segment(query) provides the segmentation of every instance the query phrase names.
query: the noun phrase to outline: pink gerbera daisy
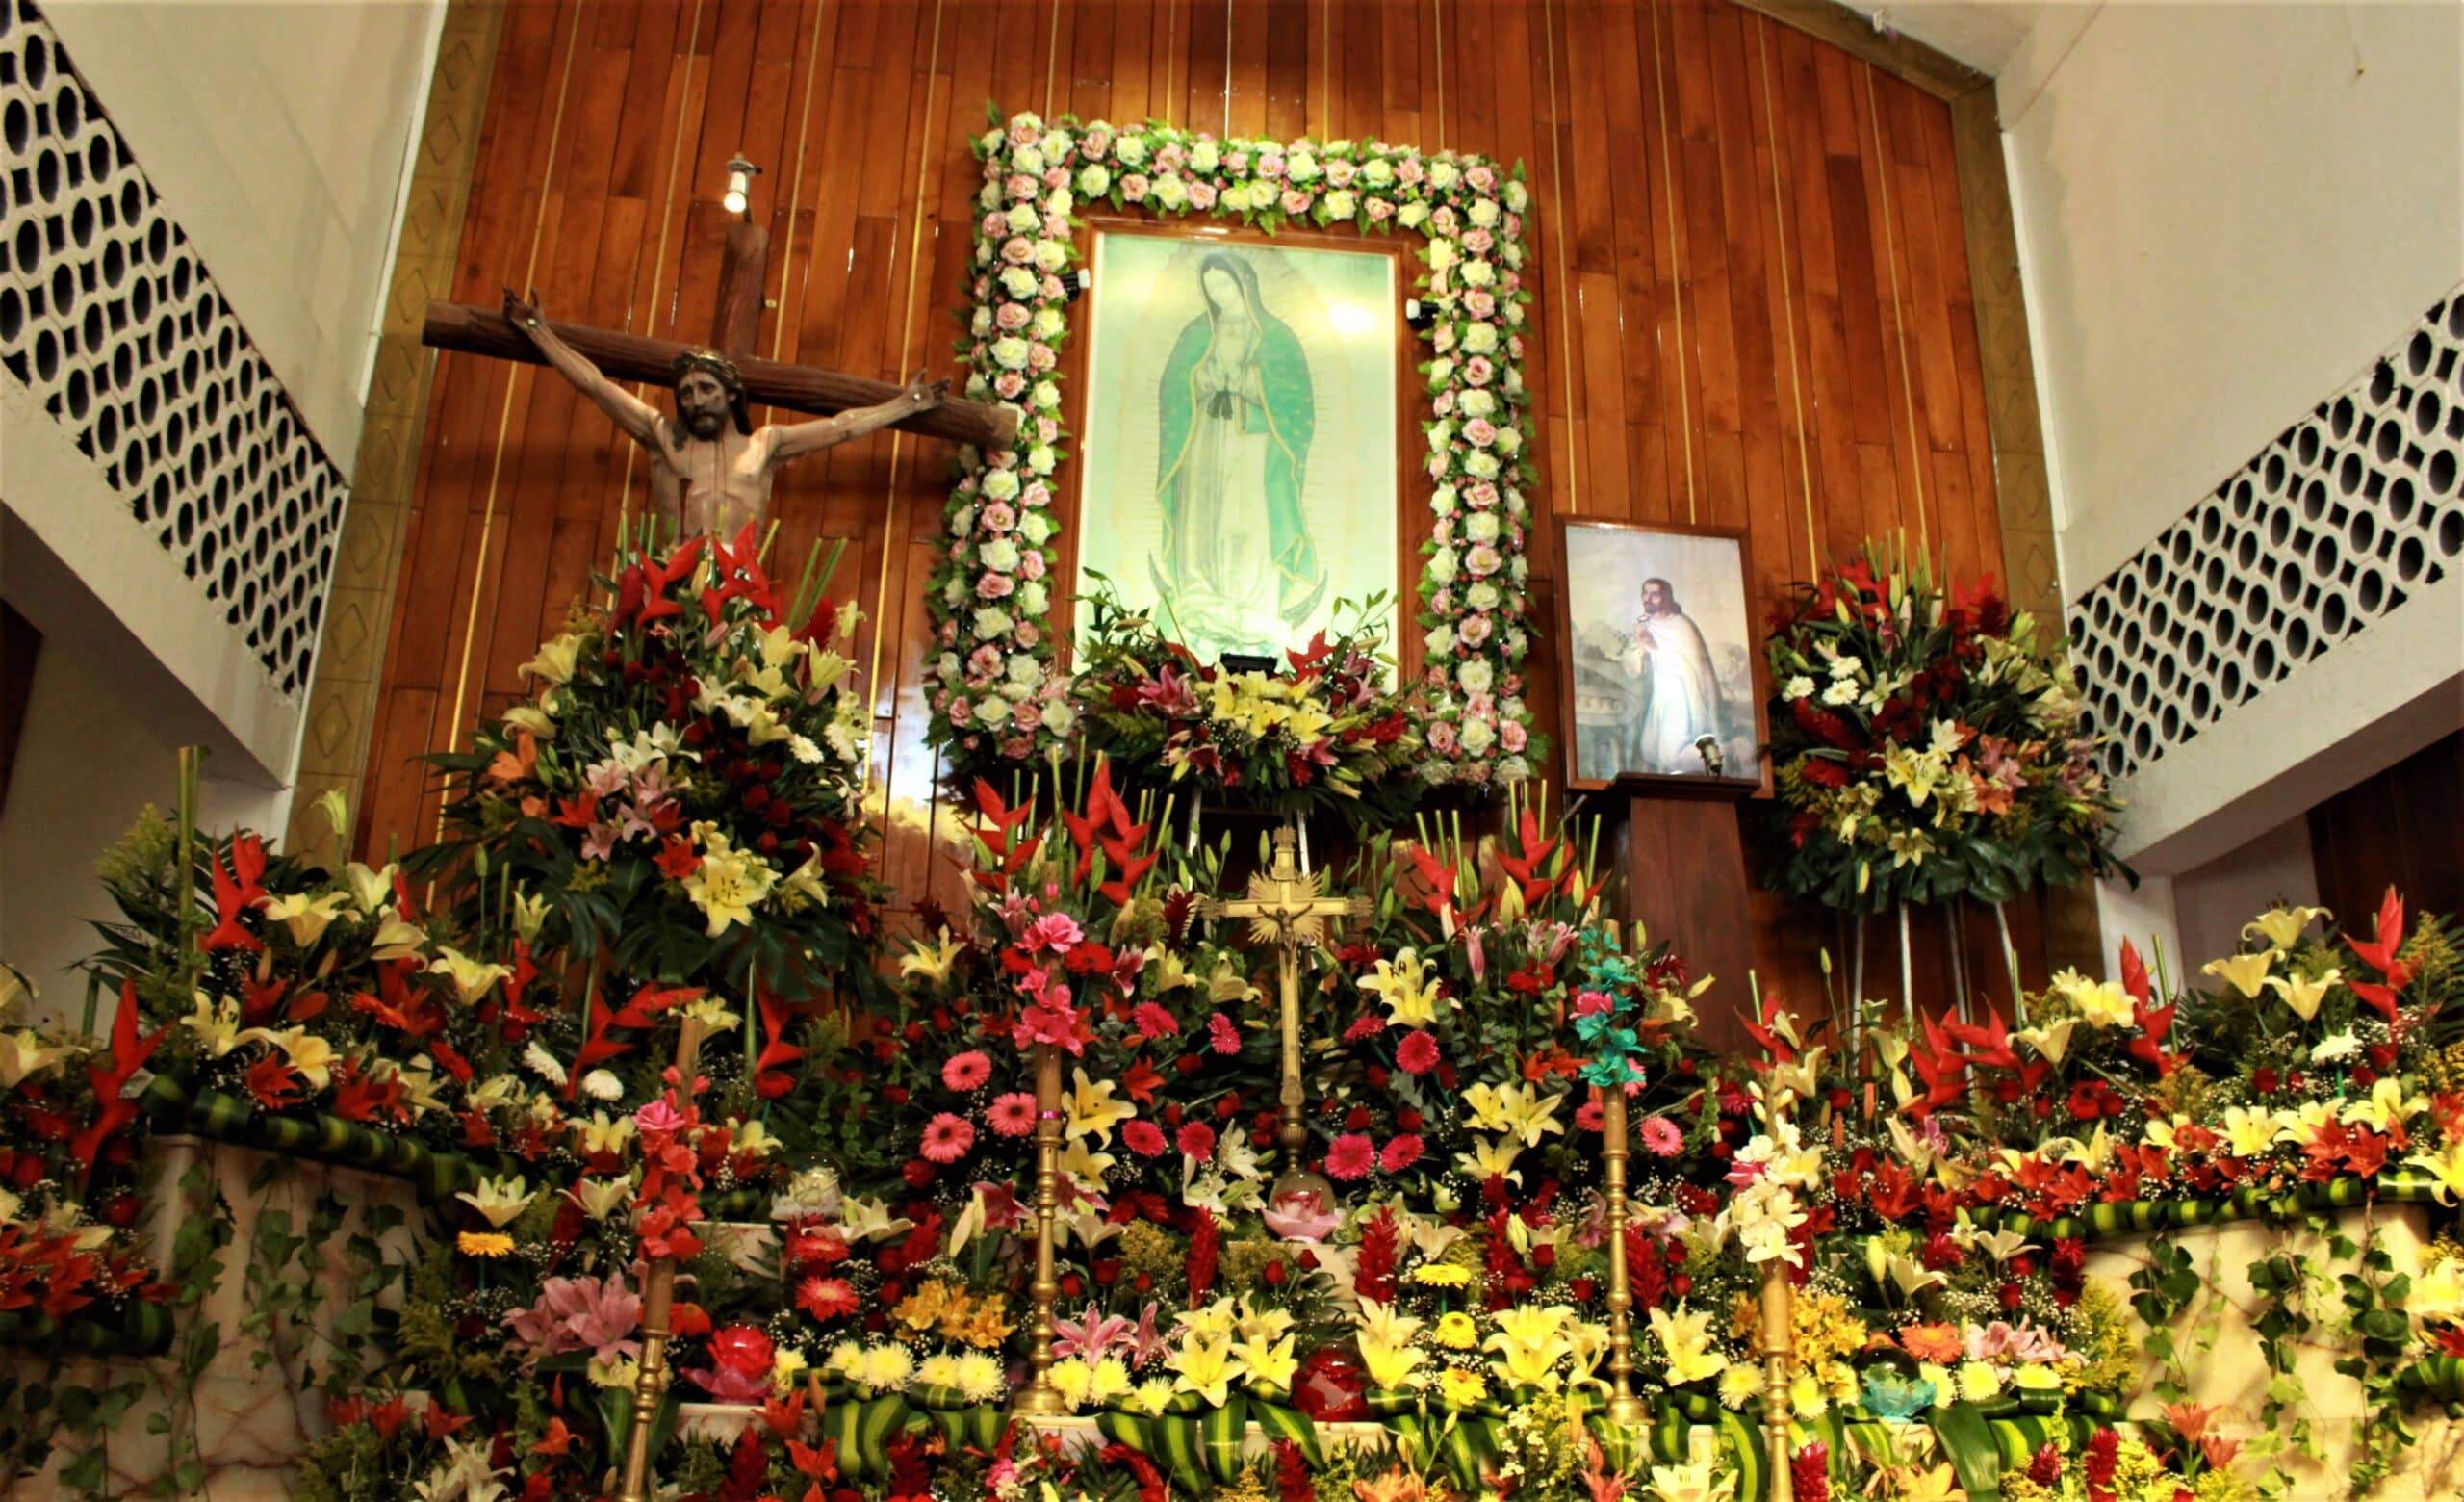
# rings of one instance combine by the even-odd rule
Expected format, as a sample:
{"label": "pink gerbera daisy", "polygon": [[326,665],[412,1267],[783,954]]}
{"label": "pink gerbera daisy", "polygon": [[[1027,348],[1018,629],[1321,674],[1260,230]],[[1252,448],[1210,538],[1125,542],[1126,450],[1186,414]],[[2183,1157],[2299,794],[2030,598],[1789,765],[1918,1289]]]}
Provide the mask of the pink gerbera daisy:
{"label": "pink gerbera daisy", "polygon": [[1414,1030],[1403,1038],[1397,1048],[1397,1063],[1405,1073],[1416,1075],[1424,1074],[1435,1068],[1440,1060],[1440,1050],[1435,1039],[1425,1030]]}
{"label": "pink gerbera daisy", "polygon": [[1227,1055],[1239,1053],[1241,1047],[1241,1040],[1237,1027],[1226,1015],[1219,1011],[1210,1014],[1208,1024],[1211,1045],[1215,1052]]}
{"label": "pink gerbera daisy", "polygon": [[1014,1138],[1027,1136],[1033,1132],[1036,1120],[1036,1103],[1033,1096],[1024,1092],[1013,1092],[996,1097],[988,1107],[988,1118],[992,1130],[1001,1136]]}
{"label": "pink gerbera daisy", "polygon": [[989,1077],[991,1066],[988,1056],[982,1050],[967,1050],[952,1057],[943,1064],[941,1075],[946,1087],[960,1093],[969,1093],[982,1086]]}
{"label": "pink gerbera daisy", "polygon": [[1387,1174],[1399,1174],[1408,1169],[1420,1160],[1424,1151],[1423,1139],[1418,1134],[1402,1133],[1391,1139],[1380,1155],[1379,1165]]}
{"label": "pink gerbera daisy", "polygon": [[976,1129],[965,1119],[950,1112],[941,1112],[933,1117],[925,1126],[920,1152],[925,1158],[935,1163],[946,1165],[957,1161],[966,1153],[973,1144]]}
{"label": "pink gerbera daisy", "polygon": [[1672,1157],[1681,1151],[1684,1139],[1682,1131],[1665,1117],[1655,1115],[1642,1119],[1639,1128],[1642,1145],[1657,1157]]}
{"label": "pink gerbera daisy", "polygon": [[1166,1150],[1167,1140],[1162,1130],[1152,1121],[1133,1120],[1122,1126],[1123,1143],[1134,1152],[1142,1157],[1156,1157]]}
{"label": "pink gerbera daisy", "polygon": [[1367,1176],[1376,1164],[1376,1151],[1367,1134],[1354,1132],[1336,1137],[1329,1145],[1325,1161],[1325,1171],[1330,1178],[1344,1181],[1357,1180]]}

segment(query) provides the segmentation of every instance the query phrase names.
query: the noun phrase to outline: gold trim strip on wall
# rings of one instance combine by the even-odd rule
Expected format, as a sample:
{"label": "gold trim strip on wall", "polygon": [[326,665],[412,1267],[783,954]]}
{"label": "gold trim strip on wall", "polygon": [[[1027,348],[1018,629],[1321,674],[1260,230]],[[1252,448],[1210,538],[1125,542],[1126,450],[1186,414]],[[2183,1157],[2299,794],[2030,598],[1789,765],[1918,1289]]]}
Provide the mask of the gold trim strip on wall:
{"label": "gold trim strip on wall", "polygon": [[1776,122],[1776,107],[1768,59],[1769,18],[1758,16],[1748,22],[1756,29],[1758,71],[1763,85],[1766,130],[1771,142],[1771,176],[1778,238],[1778,249],[1792,400],[1799,442],[1801,478],[1809,550],[1809,570],[1819,570],[1822,564],[1810,476],[1810,466],[1802,390],[1803,381],[1794,331],[1798,316],[1789,271],[1789,244],[1784,194],[1780,171],[1781,141]]}
{"label": "gold trim strip on wall", "polygon": [[[899,349],[899,371],[906,373],[914,322],[916,290],[921,267],[920,245],[924,220],[935,209],[924,198],[932,141],[936,140],[934,103],[937,89],[938,48],[942,17],[942,0],[936,0],[927,71],[928,92],[921,119],[914,191],[914,220],[911,230],[910,266]],[[867,695],[878,693],[884,642],[890,628],[886,618],[888,583],[894,558],[905,549],[899,535],[902,508],[899,483],[907,435],[892,428],[886,516],[873,618],[874,638],[864,686]],[[873,759],[865,759],[864,792],[869,792],[873,778]]]}
{"label": "gold trim strip on wall", "polygon": [[1687,349],[1683,304],[1684,265],[1678,233],[1682,211],[1681,181],[1675,172],[1670,153],[1671,127],[1667,112],[1665,76],[1658,28],[1659,8],[1652,5],[1643,12],[1652,36],[1656,112],[1660,124],[1662,174],[1666,182],[1670,211],[1669,238],[1672,260],[1670,287],[1676,328],[1676,375],[1681,405],[1681,426],[1688,524],[1698,519],[1691,444],[1692,429],[1686,356]]}
{"label": "gold trim strip on wall", "polygon": [[[691,101],[692,76],[698,54],[697,42],[704,0],[696,0],[685,39],[685,69],[678,103],[667,180],[663,193],[660,231],[652,250],[654,276],[650,296],[641,311],[643,332],[654,333],[665,267],[664,253],[677,197],[677,181],[682,153],[684,115]],[[620,540],[629,518],[630,481],[640,446],[628,443],[620,483],[619,525],[618,533]],[[648,382],[635,382],[634,393],[639,398],[648,390]],[[629,308],[627,323],[631,324],[633,310]]]}
{"label": "gold trim strip on wall", "polygon": [[[521,367],[508,368],[507,385],[493,451],[471,586],[451,712],[444,730],[447,750],[459,749],[479,602],[484,589],[493,520],[516,392],[522,388]],[[533,283],[552,190],[571,69],[578,48],[581,18],[585,8],[577,4],[568,35],[540,187],[538,210],[522,282],[526,291]],[[436,837],[442,840],[446,816],[440,805]]]}
{"label": "gold trim strip on wall", "polygon": [[1907,336],[1908,308],[1900,288],[1898,255],[1889,182],[1891,164],[1873,79],[1875,69],[1869,63],[1859,69],[1865,89],[1875,152],[1892,298],[1894,338],[1899,353],[1903,400],[1912,445],[1912,477],[1915,485],[1916,517],[1920,554],[1930,550],[1930,534],[1925,501],[1924,471],[1927,453],[1917,428]]}
{"label": "gold trim strip on wall", "polygon": [[1579,464],[1575,461],[1576,421],[1573,376],[1574,348],[1571,331],[1571,309],[1575,290],[1566,270],[1566,244],[1569,228],[1563,210],[1563,168],[1555,62],[1557,47],[1553,0],[1543,0],[1544,46],[1549,90],[1553,207],[1550,233],[1557,265],[1557,298],[1560,310],[1560,346],[1554,357],[1560,368],[1565,398],[1564,423],[1569,444],[1563,473],[1567,493],[1567,514],[1579,514],[1578,490]]}

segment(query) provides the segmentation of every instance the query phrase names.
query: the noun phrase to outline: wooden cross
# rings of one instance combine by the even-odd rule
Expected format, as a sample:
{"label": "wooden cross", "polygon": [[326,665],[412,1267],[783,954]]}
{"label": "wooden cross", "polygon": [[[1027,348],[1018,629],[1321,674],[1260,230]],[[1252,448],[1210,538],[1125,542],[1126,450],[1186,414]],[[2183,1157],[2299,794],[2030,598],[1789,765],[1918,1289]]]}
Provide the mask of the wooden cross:
{"label": "wooden cross", "polygon": [[[741,373],[748,402],[825,415],[882,402],[899,395],[899,385],[753,356],[764,301],[768,230],[740,218],[730,227],[720,270],[719,293],[709,347],[732,359]],[[425,346],[531,364],[546,363],[532,341],[496,309],[450,302],[429,303],[422,336]],[[695,347],[636,334],[552,321],[548,325],[611,379],[668,384],[677,359]],[[952,399],[890,426],[986,449],[1004,447],[1014,437],[1018,415],[1008,407]]]}
{"label": "wooden cross", "polygon": [[1275,831],[1270,869],[1250,876],[1245,898],[1206,898],[1202,908],[1208,919],[1249,919],[1251,943],[1274,945],[1278,951],[1282,1060],[1280,1141],[1284,1149],[1287,1167],[1270,1193],[1277,1203],[1296,1194],[1317,1193],[1322,1207],[1331,1207],[1334,1194],[1322,1178],[1301,1173],[1298,1166],[1306,1142],[1299,1024],[1299,948],[1322,942],[1331,919],[1368,917],[1372,907],[1366,896],[1326,896],[1322,872],[1303,872],[1296,860],[1295,828],[1289,823]]}

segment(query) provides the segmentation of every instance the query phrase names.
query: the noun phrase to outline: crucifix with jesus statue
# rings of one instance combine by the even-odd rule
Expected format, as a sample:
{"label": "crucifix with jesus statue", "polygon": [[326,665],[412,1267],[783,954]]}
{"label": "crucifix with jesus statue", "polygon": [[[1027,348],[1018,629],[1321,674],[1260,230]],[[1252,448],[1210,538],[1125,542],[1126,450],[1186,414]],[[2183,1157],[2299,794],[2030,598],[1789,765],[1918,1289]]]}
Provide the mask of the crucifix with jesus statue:
{"label": "crucifix with jesus statue", "polygon": [[[423,338],[429,347],[550,366],[598,405],[651,458],[654,501],[672,535],[732,534],[749,523],[766,521],[773,475],[783,464],[887,427],[980,447],[1008,444],[1019,420],[1014,408],[950,398],[944,382],[917,377],[902,386],[827,370],[752,356],[763,309],[769,234],[760,226],[738,219],[726,237],[710,344],[702,347],[547,319],[533,295],[505,294],[500,311],[447,301],[429,304]],[[673,391],[674,417],[664,415],[618,383],[625,380],[662,383]],[[801,423],[753,426],[750,408],[757,403],[825,415]]]}

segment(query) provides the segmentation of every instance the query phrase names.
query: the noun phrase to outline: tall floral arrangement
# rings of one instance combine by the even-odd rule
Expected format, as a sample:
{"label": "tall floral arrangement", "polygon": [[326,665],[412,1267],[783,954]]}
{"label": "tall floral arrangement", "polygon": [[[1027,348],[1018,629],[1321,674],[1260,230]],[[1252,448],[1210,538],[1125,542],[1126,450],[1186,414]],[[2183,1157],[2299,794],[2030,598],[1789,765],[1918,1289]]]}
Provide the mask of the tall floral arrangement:
{"label": "tall floral arrangement", "polygon": [[1526,694],[1528,494],[1534,481],[1521,359],[1529,295],[1523,284],[1527,191],[1520,176],[1481,158],[1445,151],[1431,155],[1381,142],[1227,139],[1159,124],[1051,122],[1021,113],[975,141],[983,179],[963,355],[970,397],[1017,405],[1025,418],[1010,449],[966,453],[945,514],[944,555],[928,601],[940,649],[932,666],[933,735],[967,766],[1031,762],[1081,725],[1046,622],[1053,600],[1056,475],[1065,455],[1059,353],[1072,332],[1067,315],[1075,220],[1088,204],[1230,218],[1270,231],[1290,223],[1425,235],[1417,291],[1425,312],[1426,471],[1437,517],[1418,584],[1426,653],[1423,774],[1430,783],[1507,784],[1527,777],[1539,751]]}
{"label": "tall floral arrangement", "polygon": [[1775,878],[1784,890],[1861,913],[1967,896],[1997,904],[2042,882],[2066,884],[2121,868],[2109,848],[2118,802],[2096,764],[2097,737],[2083,723],[2083,704],[2063,657],[2040,647],[2031,616],[2011,611],[1990,579],[1947,590],[1925,564],[1871,543],[1858,557],[1798,595],[1777,613],[1766,648],[1775,693],[1771,721],[1783,853]]}
{"label": "tall floral arrangement", "polygon": [[479,728],[471,750],[432,758],[447,772],[446,838],[413,858],[420,875],[460,877],[466,927],[518,919],[529,944],[633,981],[690,982],[746,995],[757,987],[801,1001],[867,973],[863,946],[877,920],[878,888],[869,876],[868,831],[858,808],[870,722],[850,660],[834,646],[854,633],[859,613],[818,598],[812,568],[791,599],[768,576],[749,527],[732,542],[696,536],[668,551],[629,553],[603,585],[606,595],[523,665],[535,695]]}

